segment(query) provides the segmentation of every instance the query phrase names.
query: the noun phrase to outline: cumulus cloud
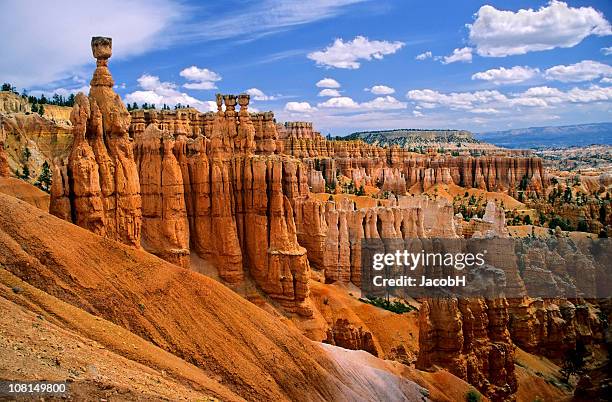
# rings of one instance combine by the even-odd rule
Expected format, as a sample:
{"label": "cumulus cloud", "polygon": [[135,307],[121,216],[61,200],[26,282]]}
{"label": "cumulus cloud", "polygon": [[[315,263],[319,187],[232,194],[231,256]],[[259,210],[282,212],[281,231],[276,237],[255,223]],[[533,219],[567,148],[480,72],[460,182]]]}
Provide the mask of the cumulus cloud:
{"label": "cumulus cloud", "polygon": [[524,54],[528,52],[573,47],[590,35],[604,36],[612,34],[612,28],[602,13],[591,7],[584,7],[576,8],[570,7],[564,2],[554,0],[537,10],[529,9],[521,9],[516,12],[497,9],[489,5],[484,5],[478,10],[474,23],[468,25],[470,42],[474,45],[478,54],[482,56],[493,57],[502,57],[513,55]]}
{"label": "cumulus cloud", "polygon": [[612,55],[612,47],[604,47],[606,48],[602,48],[601,51],[604,55],[609,56],[607,55]]}
{"label": "cumulus cloud", "polygon": [[612,87],[601,87],[594,84],[586,88],[575,87],[565,91],[555,88],[544,86],[530,88],[523,92],[505,94],[496,90],[444,93],[430,89],[412,90],[407,93],[406,97],[414,102],[419,106],[426,109],[445,108],[461,111],[470,111],[476,113],[484,113],[489,109],[494,109],[499,112],[504,110],[508,111],[520,107],[535,107],[545,108],[563,105],[583,103],[604,102],[612,102]]}
{"label": "cumulus cloud", "polygon": [[308,102],[287,102],[284,108],[285,111],[296,113],[310,113],[316,111],[316,108],[311,106]]}
{"label": "cumulus cloud", "polygon": [[612,77],[612,67],[606,64],[590,60],[585,60],[578,63],[567,65],[557,65],[546,70],[544,74],[545,78],[549,80],[555,80],[563,82],[574,82],[589,81],[601,78]]}
{"label": "cumulus cloud", "polygon": [[316,83],[316,86],[320,88],[340,88],[340,84],[335,80],[331,78],[325,78],[323,79],[322,79]]}
{"label": "cumulus cloud", "polygon": [[82,71],[89,77],[95,62],[92,56],[89,39],[102,33],[113,38],[114,44],[111,62],[146,52],[157,47],[163,32],[179,19],[183,13],[183,7],[169,0],[136,0],[127,2],[119,0],[110,0],[106,2],[74,2],[66,0],[43,2],[26,0],[15,2],[0,2],[0,14],[11,18],[4,18],[0,27],[0,47],[2,55],[0,59],[0,77],[18,87],[30,88],[69,78],[77,71]]}
{"label": "cumulus cloud", "polygon": [[277,99],[277,96],[269,95],[266,94],[261,90],[257,88],[250,88],[245,91],[246,94],[250,95],[252,99],[260,101],[269,101]]}
{"label": "cumulus cloud", "polygon": [[425,60],[429,58],[432,58],[433,56],[431,51],[426,51],[416,56],[415,59],[420,61]]}
{"label": "cumulus cloud", "polygon": [[395,89],[384,85],[375,85],[370,88],[365,88],[365,92],[366,91],[370,92],[376,95],[389,95],[395,93]]}
{"label": "cumulus cloud", "polygon": [[215,82],[220,81],[222,76],[206,68],[200,68],[196,66],[192,66],[182,70],[179,75],[189,81],[193,81],[183,85],[186,89],[206,90],[217,89]]}
{"label": "cumulus cloud", "polygon": [[448,64],[456,62],[466,62],[471,63],[472,59],[472,49],[468,47],[462,48],[456,48],[451,55],[443,57],[441,62],[444,64]]}
{"label": "cumulus cloud", "polygon": [[471,76],[472,80],[483,80],[492,82],[498,85],[507,84],[514,84],[526,81],[533,78],[539,74],[539,69],[525,66],[514,66],[514,67],[507,69],[503,67],[498,68],[476,73]]}
{"label": "cumulus cloud", "polygon": [[408,105],[404,102],[400,102],[395,98],[391,96],[381,96],[383,97],[378,97],[373,100],[359,104],[361,108],[369,109],[384,110],[401,109],[405,109]]}
{"label": "cumulus cloud", "polygon": [[321,90],[318,94],[318,96],[323,97],[337,97],[341,96],[340,92],[338,91],[339,90],[326,88],[326,89]]}
{"label": "cumulus cloud", "polygon": [[336,39],[333,43],[321,51],[316,51],[308,54],[307,57],[312,60],[318,65],[330,68],[357,69],[361,66],[359,60],[383,59],[385,55],[389,55],[396,52],[404,46],[403,42],[397,41],[393,42],[372,40],[362,36],[357,36],[351,41],[344,42],[341,38]]}
{"label": "cumulus cloud", "polygon": [[203,112],[217,110],[216,103],[212,101],[202,101],[178,90],[176,84],[171,82],[163,82],[156,76],[145,74],[137,79],[138,84],[141,89],[130,93],[125,96],[125,102],[130,103],[135,102],[139,104],[145,103],[154,104],[159,107],[165,104],[172,106],[179,104],[192,106]]}
{"label": "cumulus cloud", "polygon": [[345,97],[337,97],[331,98],[317,105],[319,108],[326,109],[337,109],[360,110],[385,110],[404,109],[408,106],[405,102],[401,102],[391,96],[378,97],[370,101],[359,103],[353,100],[352,98],[344,96]]}
{"label": "cumulus cloud", "polygon": [[317,105],[320,108],[330,108],[351,109],[355,109],[359,107],[359,104],[349,97],[342,96],[338,97],[331,98]]}

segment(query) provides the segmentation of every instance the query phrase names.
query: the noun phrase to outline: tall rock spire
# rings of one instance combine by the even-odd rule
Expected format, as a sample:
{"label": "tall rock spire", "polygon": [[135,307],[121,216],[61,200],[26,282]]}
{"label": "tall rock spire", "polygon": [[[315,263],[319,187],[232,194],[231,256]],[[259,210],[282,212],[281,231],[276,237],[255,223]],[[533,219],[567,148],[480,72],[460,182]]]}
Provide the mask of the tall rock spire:
{"label": "tall rock spire", "polygon": [[91,43],[93,54],[97,61],[97,66],[92,79],[89,97],[79,93],[71,118],[74,126],[74,137],[71,154],[65,166],[56,168],[60,173],[64,168],[66,172],[66,180],[58,181],[52,190],[50,211],[58,216],[71,221],[96,233],[135,247],[140,247],[141,209],[140,187],[137,167],[134,159],[133,146],[128,133],[131,117],[119,96],[113,89],[114,82],[107,65],[112,53],[112,38],[93,37]]}

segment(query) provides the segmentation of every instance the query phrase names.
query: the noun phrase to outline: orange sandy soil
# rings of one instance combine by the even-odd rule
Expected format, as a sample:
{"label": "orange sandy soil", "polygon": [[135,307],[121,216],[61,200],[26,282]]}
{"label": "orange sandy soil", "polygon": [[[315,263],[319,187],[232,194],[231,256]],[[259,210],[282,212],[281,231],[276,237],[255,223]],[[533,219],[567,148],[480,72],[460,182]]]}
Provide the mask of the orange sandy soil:
{"label": "orange sandy soil", "polygon": [[503,201],[505,210],[520,209],[524,209],[525,205],[509,195],[504,193],[492,192],[474,188],[467,189],[453,184],[436,184],[424,192],[414,186],[410,189],[410,193],[417,194],[425,193],[432,196],[436,195],[446,199],[452,203],[454,197],[459,196],[463,198],[467,192],[469,197],[473,195],[477,198],[482,197],[484,206],[489,201],[494,201],[499,205]]}
{"label": "orange sandy soil", "polygon": [[[11,274],[5,269],[0,269],[0,348],[2,356],[0,360],[0,379],[29,380],[68,381],[69,395],[78,400],[106,399],[143,400],[197,399],[212,400],[207,394],[190,387],[190,382],[218,388],[218,394],[233,396],[211,380],[198,368],[164,351],[124,329],[65,303],[33,287]],[[127,358],[113,351],[127,346],[133,349]],[[92,338],[101,338],[108,348]],[[98,335],[89,336],[94,330]],[[158,368],[151,368],[153,361]]]}
{"label": "orange sandy soil", "polygon": [[[220,284],[198,273],[181,269],[149,254],[103,238],[42,212],[25,202],[0,193],[0,355],[0,379],[29,379],[70,380],[71,395],[77,399],[144,400],[210,399],[235,400],[329,400],[356,397],[351,388],[380,395],[380,389],[374,389],[369,380],[354,372],[349,375],[331,359],[329,353],[300,334],[296,326],[314,340],[325,339],[325,328],[337,318],[345,318],[372,333],[383,358],[401,343],[411,358],[416,356],[418,345],[417,312],[400,315],[360,302],[358,289],[310,281],[315,315],[313,320],[279,319],[279,312],[267,313]],[[443,370],[431,374],[391,361],[383,361],[372,356],[368,364],[391,373],[401,381],[408,379],[428,389],[431,400],[446,401],[463,400],[470,385]],[[534,373],[548,371],[537,365],[542,359],[523,353],[526,369],[517,366],[520,385],[518,400],[532,400],[536,396],[565,396]],[[551,372],[558,368],[549,362]]]}
{"label": "orange sandy soil", "polygon": [[370,196],[359,196],[352,194],[341,194],[319,193],[313,193],[312,195],[317,199],[321,201],[325,201],[329,200],[329,197],[332,196],[335,202],[340,202],[339,201],[344,199],[348,199],[355,202],[358,208],[369,208],[378,206],[378,201],[387,201],[377,199]]}
{"label": "orange sandy soil", "polygon": [[369,304],[359,301],[360,290],[353,285],[345,286],[333,284],[325,284],[311,280],[309,284],[311,292],[310,296],[312,300],[315,311],[314,319],[307,319],[293,318],[297,326],[310,338],[317,341],[321,341],[326,338],[326,329],[334,323],[339,318],[346,319],[356,328],[362,327],[364,331],[372,333],[380,356],[385,357],[390,354],[392,348],[403,345],[411,361],[416,359],[416,355],[418,351],[418,311],[413,311],[403,314],[397,314]]}
{"label": "orange sandy soil", "polygon": [[512,238],[513,237],[527,237],[533,233],[536,237],[542,238],[546,238],[550,236],[549,229],[544,227],[531,225],[518,225],[514,226],[508,226],[508,230]]}
{"label": "orange sandy soil", "polygon": [[[351,324],[357,328],[361,327],[372,334],[381,358],[388,358],[392,348],[403,345],[410,360],[414,361],[418,352],[418,311],[402,314],[397,314],[359,301],[360,290],[353,285],[343,286],[332,284],[325,284],[315,281],[310,281],[310,287],[315,313],[314,319],[308,320],[293,319],[297,326],[303,330],[311,339],[321,340],[325,338],[325,329],[333,323],[338,318],[348,319]],[[465,395],[472,387],[466,382],[444,370],[440,370],[432,373],[418,370],[395,361],[387,361],[398,375],[408,378],[429,391],[429,399],[436,401],[460,401],[465,399]],[[419,307],[418,303],[411,301],[411,305]]]}
{"label": "orange sandy soil", "polygon": [[[140,394],[152,382],[168,383],[171,401],[181,396],[198,395],[197,399],[210,396],[225,400],[383,400],[386,384],[401,384],[400,391],[412,396],[419,390],[416,384],[388,370],[382,376],[386,382],[377,382],[356,370],[340,366],[337,357],[338,351],[311,341],[298,331],[217,282],[199,273],[177,267],[141,250],[136,250],[96,235],[41,211],[25,202],[0,193],[0,300],[9,322],[14,319],[21,337],[9,330],[2,330],[2,355],[19,351],[24,365],[2,365],[2,378],[40,378],[47,370],[57,378],[71,378],[87,395],[105,395],[104,391]],[[74,342],[82,342],[82,352],[64,353],[60,348],[70,348]],[[37,328],[33,323],[35,314],[44,318]],[[350,356],[343,361],[355,367],[356,363]],[[22,340],[25,353],[15,347]],[[139,399],[128,396],[116,399]]]}
{"label": "orange sandy soil", "polygon": [[50,195],[34,186],[20,179],[9,177],[0,177],[0,193],[7,194],[27,202],[45,211],[49,211]]}
{"label": "orange sandy soil", "polygon": [[531,402],[537,399],[544,402],[553,401],[568,401],[572,399],[572,392],[562,385],[561,377],[559,374],[559,367],[545,357],[537,356],[528,353],[517,347],[515,351],[515,370],[518,380],[519,386],[516,395],[517,401]]}

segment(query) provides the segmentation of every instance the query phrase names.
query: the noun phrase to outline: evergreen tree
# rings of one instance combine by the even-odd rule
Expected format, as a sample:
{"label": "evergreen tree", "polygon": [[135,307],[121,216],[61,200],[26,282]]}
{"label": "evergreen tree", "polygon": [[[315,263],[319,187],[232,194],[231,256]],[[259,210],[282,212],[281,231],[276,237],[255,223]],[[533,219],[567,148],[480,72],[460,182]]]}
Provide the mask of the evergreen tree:
{"label": "evergreen tree", "polygon": [[44,108],[42,104],[40,104],[38,108],[38,114],[41,116],[45,115],[44,114]]}
{"label": "evergreen tree", "polygon": [[23,168],[22,174],[20,176],[21,179],[25,180],[29,180],[30,178],[30,173],[29,168],[26,163]]}
{"label": "evergreen tree", "polygon": [[38,178],[34,184],[35,186],[48,193],[49,193],[51,187],[52,179],[52,174],[50,170],[50,167],[47,161],[45,161],[42,166],[42,170]]}
{"label": "evergreen tree", "polygon": [[12,89],[12,85],[9,83],[3,83],[1,89],[3,91],[11,91]]}

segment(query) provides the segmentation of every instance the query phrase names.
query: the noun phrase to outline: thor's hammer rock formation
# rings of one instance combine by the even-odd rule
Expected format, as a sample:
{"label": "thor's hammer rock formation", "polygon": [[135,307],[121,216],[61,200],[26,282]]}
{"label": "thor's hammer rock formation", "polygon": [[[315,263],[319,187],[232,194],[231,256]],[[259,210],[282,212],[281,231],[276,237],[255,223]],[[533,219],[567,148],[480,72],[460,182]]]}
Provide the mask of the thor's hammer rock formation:
{"label": "thor's hammer rock formation", "polygon": [[113,89],[114,82],[106,64],[112,53],[112,39],[102,37],[93,37],[91,43],[93,54],[97,61],[97,66],[90,84],[91,88],[89,98],[81,93],[77,95],[71,118],[74,139],[71,152],[67,161],[59,162],[55,167],[51,198],[50,212],[98,234],[134,247],[140,247],[141,208],[140,185],[132,147],[132,143],[128,133],[131,117],[119,96]]}

